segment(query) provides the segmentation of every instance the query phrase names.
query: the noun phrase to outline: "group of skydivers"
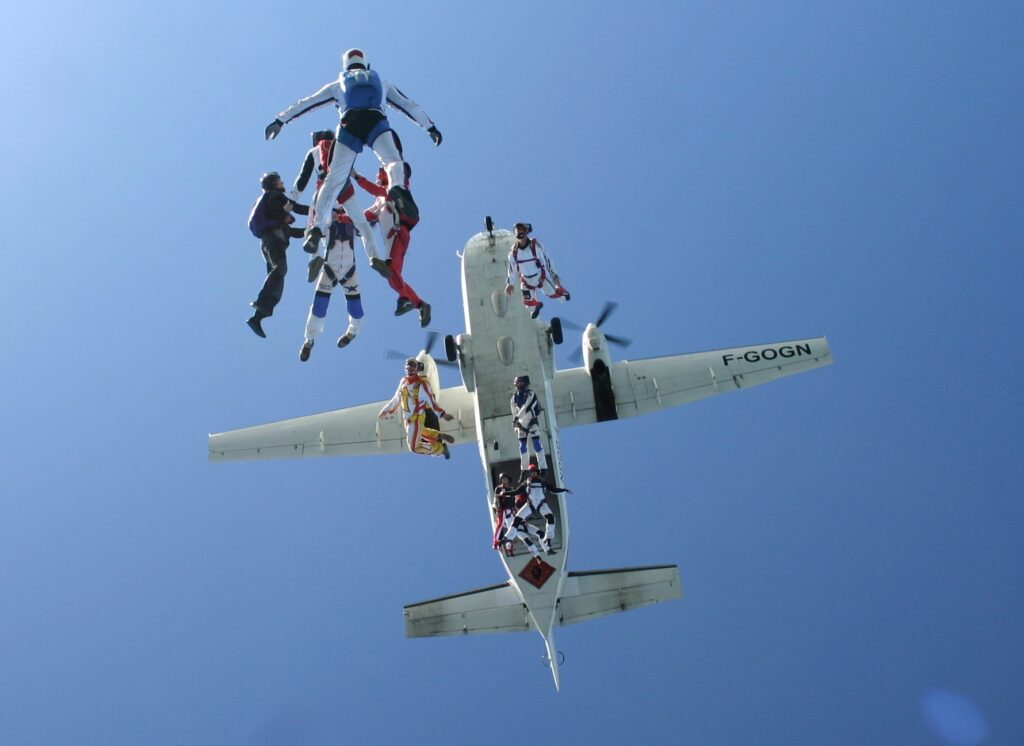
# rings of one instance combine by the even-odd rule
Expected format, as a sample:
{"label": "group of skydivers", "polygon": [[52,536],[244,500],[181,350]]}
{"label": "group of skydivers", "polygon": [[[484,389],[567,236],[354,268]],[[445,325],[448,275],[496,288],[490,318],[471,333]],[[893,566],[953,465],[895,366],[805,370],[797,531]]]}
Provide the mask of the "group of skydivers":
{"label": "group of skydivers", "polygon": [[[339,78],[281,111],[265,130],[266,140],[275,139],[285,124],[316,108],[333,102],[341,117],[336,131],[323,130],[312,132],[312,145],[289,193],[277,171],[265,173],[260,180],[262,192],[251,210],[248,227],[259,240],[268,273],[246,323],[257,336],[266,338],[261,322],[271,316],[282,296],[287,268],[286,252],[290,238],[303,238],[303,250],[311,255],[306,279],[316,283],[299,357],[306,362],[317,338],[323,331],[332,292],[340,284],[346,299],[349,325],[336,343],[344,348],[357,336],[363,317],[354,246],[355,235],[360,237],[371,268],[383,276],[397,295],[396,317],[418,309],[421,327],[429,325],[432,309],[404,279],[403,268],[411,231],[419,221],[419,211],[410,191],[411,166],[404,161],[401,142],[384,113],[387,104],[426,130],[436,146],[442,143],[442,134],[423,109],[371,69],[362,50],[351,49],[344,53]],[[537,425],[540,408],[527,376],[517,376],[511,408],[521,455],[521,483],[514,487],[509,476],[502,474],[495,492],[496,529],[493,543],[511,553],[511,543],[518,537],[537,558],[539,545],[548,553],[555,535],[555,516],[546,502],[546,491],[569,492],[545,483],[540,475],[546,463]],[[383,418],[402,410],[409,450],[414,453],[451,458],[447,445],[455,439],[439,430],[438,417],[453,419],[438,404],[419,360],[410,357],[396,393],[378,414]],[[541,311],[540,291],[552,299],[571,299],[542,244],[531,236],[530,223],[515,223],[516,239],[508,255],[508,273],[505,294],[511,296],[516,280],[532,319]],[[355,158],[367,146],[381,163],[375,182],[354,171]],[[315,172],[317,185],[310,206],[298,202]],[[353,181],[375,199],[366,211],[360,207]],[[524,519],[538,511],[547,523],[542,532]],[[294,227],[294,214],[308,215],[306,229]],[[372,225],[378,225],[385,251],[378,251]],[[526,441],[531,439],[538,466],[530,464]]]}

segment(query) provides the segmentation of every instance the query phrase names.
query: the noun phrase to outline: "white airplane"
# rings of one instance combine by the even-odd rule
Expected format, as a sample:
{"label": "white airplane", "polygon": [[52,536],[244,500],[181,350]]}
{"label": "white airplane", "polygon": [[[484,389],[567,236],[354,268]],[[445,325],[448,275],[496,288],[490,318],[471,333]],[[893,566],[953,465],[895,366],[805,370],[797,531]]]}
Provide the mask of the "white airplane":
{"label": "white airplane", "polygon": [[[493,230],[489,217],[486,231],[470,238],[462,255],[462,280],[466,333],[444,339],[448,359],[459,364],[463,385],[440,389],[437,364],[426,349],[417,355],[442,408],[456,417],[439,428],[454,438],[454,444],[477,442],[484,470],[484,496],[490,505],[498,473],[520,473],[519,444],[513,430],[510,403],[514,376],[527,375],[543,409],[540,426],[547,464],[546,480],[564,487],[559,432],[563,428],[640,415],[812,369],[833,362],[827,340],[823,337],[613,363],[608,352],[608,338],[595,322],[582,332],[583,367],[556,371],[552,346],[562,341],[560,321],[533,320],[517,297],[506,298],[506,258],[515,237],[507,230]],[[557,534],[552,553],[536,560],[520,545],[513,555],[498,551],[509,580],[498,585],[407,605],[404,610],[407,637],[476,634],[536,630],[543,638],[556,690],[559,686],[559,655],[554,642],[554,628],[682,596],[677,565],[591,571],[566,571],[570,532],[567,507],[573,496],[553,493],[547,500],[555,514]],[[218,461],[405,453],[406,440],[401,419],[377,419],[384,401],[209,435],[209,460]]]}

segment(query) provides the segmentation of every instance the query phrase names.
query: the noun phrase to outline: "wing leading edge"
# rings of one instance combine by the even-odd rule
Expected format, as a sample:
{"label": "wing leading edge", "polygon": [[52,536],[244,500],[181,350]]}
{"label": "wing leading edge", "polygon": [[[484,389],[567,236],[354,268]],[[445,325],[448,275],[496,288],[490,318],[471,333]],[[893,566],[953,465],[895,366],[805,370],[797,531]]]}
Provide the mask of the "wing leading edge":
{"label": "wing leading edge", "polygon": [[[406,450],[404,429],[399,417],[380,420],[377,415],[386,402],[382,401],[347,408],[209,435],[208,455],[209,461],[233,461],[330,456],[349,456],[399,453]],[[474,405],[472,395],[460,386],[441,390],[438,400],[456,418],[450,422],[441,421],[441,430],[455,437],[455,444],[476,441]]]}
{"label": "wing leading edge", "polygon": [[[717,394],[748,387],[833,363],[827,338],[815,338],[612,363],[609,373],[617,418],[625,418],[676,406]],[[598,422],[598,398],[606,395],[584,368],[556,371],[551,385],[559,428]]]}

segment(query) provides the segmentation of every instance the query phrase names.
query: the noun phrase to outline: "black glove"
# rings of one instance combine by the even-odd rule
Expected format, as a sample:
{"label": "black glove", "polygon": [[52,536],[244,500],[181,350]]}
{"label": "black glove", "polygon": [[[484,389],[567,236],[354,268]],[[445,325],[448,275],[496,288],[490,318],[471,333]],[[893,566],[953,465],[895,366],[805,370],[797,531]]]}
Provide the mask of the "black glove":
{"label": "black glove", "polygon": [[435,146],[439,146],[443,140],[442,135],[436,126],[432,126],[428,129],[428,133],[435,145]]}
{"label": "black glove", "polygon": [[276,137],[283,127],[283,124],[280,120],[276,119],[265,128],[265,137],[268,141],[276,138]]}

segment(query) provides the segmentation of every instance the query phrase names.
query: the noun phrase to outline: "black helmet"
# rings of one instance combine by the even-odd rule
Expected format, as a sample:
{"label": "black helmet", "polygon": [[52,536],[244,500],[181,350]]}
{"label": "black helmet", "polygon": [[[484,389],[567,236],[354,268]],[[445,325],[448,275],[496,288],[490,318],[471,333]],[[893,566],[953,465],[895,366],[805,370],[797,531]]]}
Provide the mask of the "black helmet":
{"label": "black helmet", "polygon": [[422,372],[424,369],[424,364],[415,357],[410,357],[406,359],[405,364],[406,368],[414,368],[418,372]]}
{"label": "black helmet", "polygon": [[530,379],[528,375],[520,375],[515,377],[513,383],[518,388],[521,382],[525,386],[530,386]]}
{"label": "black helmet", "polygon": [[333,141],[335,136],[333,130],[320,130],[318,131],[313,131],[311,135],[313,146],[324,140]]}
{"label": "black helmet", "polygon": [[501,482],[506,481],[504,480],[509,480],[510,478],[508,474],[503,472],[498,474],[498,481]]}
{"label": "black helmet", "polygon": [[263,174],[260,179],[260,185],[264,190],[273,189],[277,181],[281,179],[280,175],[276,172],[271,171]]}
{"label": "black helmet", "polygon": [[518,233],[519,229],[523,228],[526,234],[532,233],[532,224],[523,222],[518,222],[514,224],[514,232]]}

